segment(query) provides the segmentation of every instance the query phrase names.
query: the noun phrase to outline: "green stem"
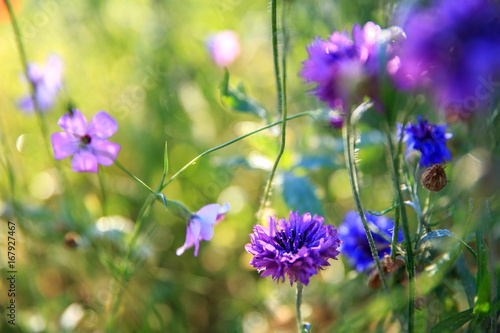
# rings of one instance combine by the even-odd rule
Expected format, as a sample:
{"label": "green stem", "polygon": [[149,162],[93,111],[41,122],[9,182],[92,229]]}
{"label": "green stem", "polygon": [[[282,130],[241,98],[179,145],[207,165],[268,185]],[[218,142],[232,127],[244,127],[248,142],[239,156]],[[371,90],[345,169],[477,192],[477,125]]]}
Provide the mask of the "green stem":
{"label": "green stem", "polygon": [[106,186],[104,177],[104,170],[101,169],[103,168],[98,168],[100,169],[98,173],[98,178],[101,190],[102,204],[102,210],[103,216],[107,216],[107,202]]}
{"label": "green stem", "polygon": [[[411,333],[414,331],[415,301],[415,267],[413,251],[411,243],[411,239],[408,220],[405,208],[403,196],[401,191],[400,174],[400,158],[401,154],[396,154],[392,136],[389,130],[386,130],[387,136],[392,163],[393,173],[393,181],[397,199],[399,213],[400,213],[401,220],[405,242],[406,258],[406,265],[409,281],[409,291],[408,314],[408,332]],[[393,247],[397,242],[397,230],[395,225],[393,239]]]}
{"label": "green stem", "polygon": [[301,333],[303,332],[303,327],[301,311],[301,307],[303,290],[303,286],[304,286],[301,282],[297,282],[296,299],[296,312],[297,316],[298,332]]}
{"label": "green stem", "polygon": [[151,187],[150,187],[143,181],[137,177],[125,168],[122,164],[117,161],[119,160],[115,160],[114,164],[132,178],[145,188],[152,194],[157,195],[158,192],[153,190]]}
{"label": "green stem", "polygon": [[354,147],[353,126],[351,122],[351,116],[349,113],[346,117],[346,123],[343,128],[343,132],[344,150],[351,188],[353,195],[356,209],[361,219],[369,244],[372,256],[375,262],[384,290],[390,293],[379,258],[377,249],[375,245],[374,240],[367,221],[361,201],[354,153]]}
{"label": "green stem", "polygon": [[[273,50],[273,56],[276,80],[276,86],[278,97],[278,115],[282,116],[281,136],[280,147],[272,168],[267,182],[265,188],[258,215],[261,219],[265,207],[267,203],[276,171],[282,156],[285,150],[286,140],[287,105],[286,98],[286,42],[281,53],[283,76],[280,75],[280,62],[278,42],[279,33],[277,23],[277,0],[272,0],[271,3],[272,38]],[[281,28],[283,38],[286,39],[286,33],[284,24]],[[284,23],[285,18],[282,18]],[[283,13],[284,15],[285,10],[284,8]]]}
{"label": "green stem", "polygon": [[[259,128],[251,132],[231,140],[225,143],[210,149],[200,154],[194,158],[173,175],[161,186],[160,191],[161,191],[169,184],[187,169],[192,165],[194,165],[198,160],[204,156],[217,150],[221,149],[241,140],[260,132],[273,127],[282,123],[284,121],[280,120],[269,124]],[[286,120],[290,120],[301,117],[306,116],[310,116],[314,115],[312,111],[305,111],[286,118]]]}
{"label": "green stem", "polygon": [[52,155],[49,147],[50,147],[48,139],[48,131],[46,123],[42,113],[40,110],[35,96],[36,90],[35,84],[29,80],[28,69],[28,63],[26,54],[22,40],[20,31],[16,16],[15,14],[10,0],[4,0],[11,19],[12,25],[16,39],[16,42],[19,53],[20,58],[26,78],[28,79],[30,86],[30,94],[35,112],[37,116],[38,121],[42,134],[45,145],[49,156]]}

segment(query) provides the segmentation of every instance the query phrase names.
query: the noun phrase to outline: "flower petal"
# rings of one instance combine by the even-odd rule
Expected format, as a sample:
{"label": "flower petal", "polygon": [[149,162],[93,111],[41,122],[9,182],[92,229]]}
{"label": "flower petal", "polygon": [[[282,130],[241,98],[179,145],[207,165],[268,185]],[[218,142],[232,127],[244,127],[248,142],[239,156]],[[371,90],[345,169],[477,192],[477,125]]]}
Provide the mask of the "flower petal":
{"label": "flower petal", "polygon": [[106,139],[112,136],[116,132],[118,128],[118,124],[115,119],[105,112],[100,110],[91,120],[88,129],[87,133],[91,136],[95,136],[102,139]]}
{"label": "flower petal", "polygon": [[73,136],[65,132],[57,132],[52,134],[51,141],[54,153],[54,158],[59,160],[67,157],[77,152],[78,148],[79,140]]}
{"label": "flower petal", "polygon": [[68,112],[59,119],[58,124],[62,129],[70,134],[81,137],[86,134],[87,128],[87,122],[83,114],[77,109],[73,109],[73,113],[72,114]]}
{"label": "flower petal", "polygon": [[89,172],[98,173],[98,166],[97,159],[90,151],[84,150],[80,150],[75,153],[72,159],[72,167],[73,171],[78,172]]}
{"label": "flower petal", "polygon": [[185,243],[181,247],[176,250],[176,255],[178,256],[182,255],[185,251],[186,249],[191,248],[194,244],[195,248],[194,256],[198,256],[198,252],[200,239],[199,240],[200,230],[201,227],[198,221],[190,221],[187,227],[186,234],[186,238]]}
{"label": "flower petal", "polygon": [[201,208],[195,215],[192,220],[198,220],[200,224],[201,228],[200,237],[204,240],[209,240],[213,237],[214,231],[214,226],[218,215],[221,208],[219,204],[210,204]]}
{"label": "flower petal", "polygon": [[93,153],[97,159],[98,164],[106,166],[112,165],[116,159],[121,147],[119,144],[107,140],[103,140],[93,139],[91,145]]}

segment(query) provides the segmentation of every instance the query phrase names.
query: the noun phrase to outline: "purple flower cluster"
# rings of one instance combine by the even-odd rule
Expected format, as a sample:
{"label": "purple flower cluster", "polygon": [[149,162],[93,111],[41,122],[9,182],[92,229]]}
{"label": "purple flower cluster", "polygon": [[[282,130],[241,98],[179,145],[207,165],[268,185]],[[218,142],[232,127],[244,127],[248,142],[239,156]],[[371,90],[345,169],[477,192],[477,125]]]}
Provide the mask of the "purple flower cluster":
{"label": "purple flower cluster", "polygon": [[402,24],[407,37],[399,49],[400,67],[395,76],[396,81],[400,88],[426,90],[432,95],[433,103],[451,119],[467,119],[473,114],[488,107],[498,91],[500,75],[500,4],[492,0],[469,0],[463,1],[441,0],[431,2],[433,6],[412,10]]}
{"label": "purple flower cluster", "polygon": [[[382,38],[382,29],[372,22],[368,22],[362,28],[358,25],[354,25],[352,33],[353,39],[351,40],[346,32],[341,33],[337,31],[333,32],[328,41],[317,38],[307,49],[309,57],[303,63],[302,76],[306,82],[313,82],[318,85],[311,92],[331,108],[346,112],[352,104],[361,102],[365,95],[377,101],[380,60],[380,51],[381,41],[387,37]],[[391,35],[388,33],[383,36]]]}
{"label": "purple flower cluster", "polygon": [[88,124],[86,119],[82,113],[77,109],[73,109],[72,112],[64,115],[59,119],[58,124],[65,132],[57,132],[52,134],[51,139],[54,152],[54,157],[59,160],[73,155],[71,163],[72,169],[76,172],[90,172],[97,173],[99,164],[106,166],[112,165],[120,150],[120,145],[106,140],[110,137],[117,131],[118,125],[114,118],[102,110],[94,116]]}
{"label": "purple flower cluster", "polygon": [[[357,271],[361,272],[366,270],[374,263],[371,251],[361,219],[357,212],[351,211],[346,214],[343,222],[339,227],[339,234],[343,241],[341,249],[342,253],[347,256],[350,263]],[[365,215],[368,222],[377,227],[383,234],[387,235],[387,239],[391,239],[394,225],[393,221],[384,216],[377,216],[366,213]],[[386,254],[390,254],[390,242],[380,235],[371,231],[378,253],[380,259]],[[398,236],[398,242],[402,242],[403,236],[399,229]]]}
{"label": "purple flower cluster", "polygon": [[244,247],[254,257],[249,264],[257,268],[263,277],[271,275],[274,280],[285,282],[285,275],[288,276],[291,286],[295,281],[308,285],[310,277],[316,274],[324,266],[329,266],[328,259],[336,259],[339,254],[338,248],[342,242],[339,238],[337,229],[330,225],[324,225],[323,217],[306,213],[302,216],[297,212],[291,212],[288,220],[284,219],[277,220],[270,216],[268,227],[258,225],[254,226],[254,232],[250,236],[251,242]]}
{"label": "purple flower cluster", "polygon": [[[48,56],[46,67],[42,67],[36,64],[32,64],[28,65],[28,79],[34,88],[34,96],[37,108],[41,111],[48,111],[53,105],[60,89],[62,85],[62,80],[63,64],[61,59],[55,55]],[[18,102],[19,107],[26,112],[34,112],[33,97],[29,95],[21,98]]]}
{"label": "purple flower cluster", "polygon": [[418,123],[414,124],[410,123],[405,127],[403,135],[403,140],[406,144],[407,148],[406,153],[407,159],[412,150],[416,150],[421,153],[420,166],[427,167],[435,164],[439,164],[443,163],[447,160],[451,160],[451,154],[446,145],[447,140],[451,138],[453,134],[445,132],[447,125],[437,125],[429,123],[428,121],[418,117]]}

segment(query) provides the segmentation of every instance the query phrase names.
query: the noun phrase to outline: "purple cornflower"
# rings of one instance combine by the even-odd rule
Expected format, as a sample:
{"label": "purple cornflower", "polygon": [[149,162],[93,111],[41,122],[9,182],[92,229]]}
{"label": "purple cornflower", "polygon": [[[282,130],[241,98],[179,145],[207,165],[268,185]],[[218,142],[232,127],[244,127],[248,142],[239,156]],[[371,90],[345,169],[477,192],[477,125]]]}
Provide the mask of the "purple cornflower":
{"label": "purple cornflower", "polygon": [[64,115],[59,119],[58,124],[65,132],[57,132],[52,134],[51,139],[54,152],[54,157],[59,160],[73,155],[71,163],[73,171],[78,172],[98,172],[98,164],[106,166],[112,165],[120,150],[120,145],[116,143],[106,140],[114,134],[118,129],[118,125],[114,118],[103,111],[98,112],[91,120],[89,124],[82,113],[78,109],[73,109],[72,112]]}
{"label": "purple cornflower", "polygon": [[240,52],[240,45],[238,35],[234,31],[228,30],[224,30],[210,37],[207,43],[207,46],[214,62],[220,67],[226,67],[233,63],[235,59],[239,56]]}
{"label": "purple cornflower", "polygon": [[[34,96],[37,106],[40,111],[48,111],[53,105],[60,89],[62,85],[62,80],[63,64],[61,59],[55,55],[50,55],[47,60],[46,66],[42,67],[37,64],[28,64],[28,79],[34,88]],[[29,95],[21,98],[18,102],[19,107],[26,112],[34,112],[33,97]]]}
{"label": "purple cornflower", "polygon": [[224,214],[228,212],[230,208],[230,204],[226,203],[221,206],[217,204],[210,204],[203,207],[191,216],[187,226],[185,243],[175,251],[178,257],[185,252],[185,250],[194,246],[194,256],[198,256],[199,245],[201,240],[205,240],[208,241],[212,239],[214,232],[214,227],[218,222],[224,218]]}
{"label": "purple cornflower", "polygon": [[284,218],[277,221],[274,217],[269,217],[269,227],[258,225],[254,226],[254,233],[250,235],[251,242],[245,246],[246,251],[254,256],[250,263],[254,267],[260,272],[262,277],[271,275],[272,279],[284,282],[287,275],[291,285],[295,282],[299,282],[308,285],[310,277],[318,272],[324,266],[329,266],[328,259],[337,259],[338,249],[342,241],[339,239],[338,232],[332,225],[324,225],[323,217],[306,213],[301,216],[296,212],[291,212],[288,221]]}
{"label": "purple cornflower", "polygon": [[[343,222],[339,227],[339,234],[343,241],[341,248],[342,253],[348,257],[348,261],[357,271],[361,272],[366,270],[374,263],[369,244],[360,216],[357,212],[351,211],[346,214]],[[390,243],[388,239],[391,239],[394,225],[393,221],[384,216],[376,216],[366,213],[365,215],[368,222],[376,226],[383,234],[387,235],[387,239],[376,233],[371,231],[378,253],[380,259],[386,254],[390,253]],[[400,229],[398,235],[398,242],[402,242],[403,236]]]}
{"label": "purple cornflower", "polygon": [[407,37],[399,49],[400,67],[395,76],[397,85],[404,89],[427,90],[437,108],[446,114],[450,120],[469,118],[473,114],[488,108],[498,91],[500,75],[500,3],[489,0],[442,0],[430,2],[433,6],[425,8],[418,8],[410,12],[402,24]]}
{"label": "purple cornflower", "polygon": [[353,103],[360,103],[364,96],[368,96],[374,100],[378,101],[378,93],[377,89],[380,63],[380,46],[396,37],[391,34],[392,30],[383,30],[377,25],[372,22],[367,22],[362,28],[358,25],[354,25],[352,33],[353,39],[351,40],[346,32],[341,33],[337,31],[333,32],[328,41],[317,38],[307,48],[309,58],[303,64],[301,75],[306,82],[313,82],[318,85],[311,92],[331,108],[346,112]]}
{"label": "purple cornflower", "polygon": [[412,150],[416,150],[421,153],[420,166],[427,167],[436,164],[440,164],[451,159],[451,154],[446,145],[447,140],[451,138],[453,134],[445,132],[447,125],[440,125],[432,124],[418,116],[418,123],[414,124],[410,123],[404,128],[403,141],[407,143],[406,156],[407,159]]}

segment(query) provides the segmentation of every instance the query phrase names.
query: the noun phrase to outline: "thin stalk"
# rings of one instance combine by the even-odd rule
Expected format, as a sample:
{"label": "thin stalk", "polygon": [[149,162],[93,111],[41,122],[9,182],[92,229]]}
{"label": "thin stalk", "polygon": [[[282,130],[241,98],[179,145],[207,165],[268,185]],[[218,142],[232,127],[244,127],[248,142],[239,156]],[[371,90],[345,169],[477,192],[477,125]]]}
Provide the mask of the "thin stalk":
{"label": "thin stalk", "polygon": [[346,123],[343,129],[344,150],[351,188],[353,194],[355,206],[361,219],[369,244],[372,256],[375,262],[384,289],[389,293],[390,292],[379,258],[377,249],[371,232],[367,221],[361,201],[358,182],[358,176],[357,176],[354,153],[354,144],[353,131],[350,114],[348,114],[346,118]]}
{"label": "thin stalk", "polygon": [[16,39],[16,42],[21,62],[25,75],[29,82],[30,86],[30,95],[32,99],[33,105],[35,111],[45,144],[49,157],[51,154],[50,147],[48,139],[48,131],[46,123],[42,113],[40,110],[35,96],[36,92],[36,88],[34,83],[29,80],[28,69],[28,63],[26,54],[22,40],[21,34],[15,13],[10,0],[4,0],[4,4],[5,3],[10,16],[12,25]]}
{"label": "thin stalk", "polygon": [[[217,150],[221,149],[241,140],[260,132],[273,127],[282,123],[284,121],[280,120],[266,125],[246,134],[231,140],[225,143],[205,151],[194,158],[173,175],[161,186],[160,191],[161,191],[170,183],[191,166],[195,164],[198,160],[204,156]],[[286,121],[305,116],[312,116],[313,113],[310,111],[305,111],[286,118]]]}
{"label": "thin stalk", "polygon": [[[400,212],[401,222],[405,241],[406,259],[406,265],[409,281],[409,291],[408,314],[408,332],[410,333],[414,332],[415,302],[415,267],[414,258],[409,229],[408,219],[405,208],[403,196],[401,191],[400,176],[400,154],[396,154],[396,152],[392,136],[389,130],[386,130],[391,160],[392,160],[393,181],[397,199],[397,203],[399,204],[398,211]],[[397,242],[397,236],[393,236],[393,247]]]}
{"label": "thin stalk", "polygon": [[[276,171],[282,156],[285,150],[286,140],[287,105],[286,100],[286,49],[283,49],[281,53],[283,76],[280,75],[280,57],[278,43],[278,39],[279,35],[277,23],[277,0],[272,0],[271,3],[272,38],[273,50],[273,60],[275,69],[277,96],[278,94],[278,115],[282,115],[281,134],[280,147],[272,168],[267,182],[264,191],[258,215],[261,218],[265,207],[267,203]],[[286,39],[286,33],[284,24],[281,28],[283,38]],[[286,18],[282,18],[283,22]]]}
{"label": "thin stalk", "polygon": [[100,186],[101,191],[102,203],[102,210],[103,216],[107,216],[107,205],[108,199],[107,201],[106,186],[104,177],[104,172],[101,167],[98,173],[98,178]]}
{"label": "thin stalk", "polygon": [[301,282],[297,282],[296,299],[296,312],[297,316],[298,332],[301,333],[303,332],[303,327],[301,311],[302,298],[303,290],[303,285]]}
{"label": "thin stalk", "polygon": [[137,177],[125,168],[122,164],[117,161],[119,160],[115,160],[114,164],[132,178],[145,188],[152,194],[157,195],[157,192],[155,191],[150,187],[143,181]]}

